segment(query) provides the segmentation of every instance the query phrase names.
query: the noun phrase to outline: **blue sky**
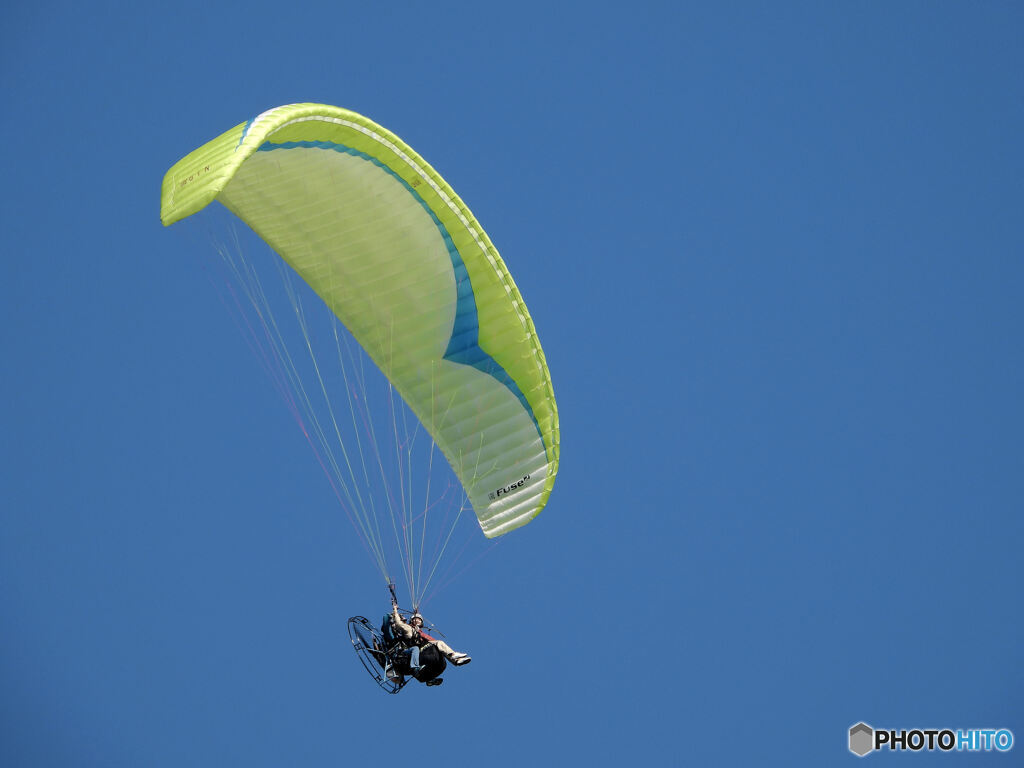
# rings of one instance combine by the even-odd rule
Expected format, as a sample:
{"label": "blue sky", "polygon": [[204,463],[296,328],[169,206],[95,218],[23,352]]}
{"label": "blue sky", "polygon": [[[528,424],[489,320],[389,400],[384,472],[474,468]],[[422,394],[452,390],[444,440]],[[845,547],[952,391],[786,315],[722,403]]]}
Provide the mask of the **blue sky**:
{"label": "blue sky", "polygon": [[[846,750],[846,729],[860,720],[885,728],[1005,727],[1024,737],[1022,429],[1024,250],[1024,10],[1012,2],[514,4],[267,4],[255,3],[12,3],[0,11],[0,138],[7,149],[0,220],[4,234],[0,510],[0,764],[21,766],[346,765],[378,759],[389,745],[446,765],[580,764],[829,765],[858,760]],[[307,446],[210,284],[194,237],[159,223],[159,188],[164,171],[189,150],[272,106],[301,101],[332,103],[365,114],[400,135],[449,181],[489,232],[528,303],[551,367],[562,425],[562,465],[547,511],[505,539],[432,603],[431,615],[475,660],[437,688],[382,695],[348,649],[345,618],[384,610],[387,596]],[[1008,766],[1011,755],[868,755],[868,761]]]}

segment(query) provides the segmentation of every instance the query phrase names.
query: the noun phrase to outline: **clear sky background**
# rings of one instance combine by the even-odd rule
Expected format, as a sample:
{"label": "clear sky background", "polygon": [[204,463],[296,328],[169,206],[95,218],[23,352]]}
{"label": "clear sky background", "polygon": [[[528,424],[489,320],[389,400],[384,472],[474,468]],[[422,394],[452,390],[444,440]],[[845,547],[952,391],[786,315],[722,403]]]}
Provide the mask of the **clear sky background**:
{"label": "clear sky background", "polygon": [[[1024,293],[1024,6],[1016,2],[596,3],[101,2],[8,2],[0,13],[3,277],[0,281],[0,764],[7,766],[365,766],[398,750],[440,765],[852,765],[845,732],[860,719],[882,728],[1007,727],[1024,739],[1023,297]],[[267,108],[301,100],[340,105],[368,116],[400,135],[449,181],[493,238],[530,307],[551,368],[563,428],[561,472],[545,513],[507,538],[431,604],[431,617],[475,660],[437,688],[383,695],[353,657],[344,624],[350,614],[380,615],[388,596],[305,443],[208,281],[193,238],[158,221],[162,174],[185,153]],[[870,762],[1010,766],[1024,748],[1007,755],[869,755]]]}

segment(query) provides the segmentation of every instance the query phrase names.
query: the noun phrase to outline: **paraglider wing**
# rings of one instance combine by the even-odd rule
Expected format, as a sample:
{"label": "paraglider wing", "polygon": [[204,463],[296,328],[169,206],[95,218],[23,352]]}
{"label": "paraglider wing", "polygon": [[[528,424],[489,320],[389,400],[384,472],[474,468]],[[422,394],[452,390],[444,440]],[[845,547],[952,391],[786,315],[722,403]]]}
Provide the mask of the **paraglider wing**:
{"label": "paraglider wing", "polygon": [[364,117],[344,109],[318,104],[296,104],[273,109],[207,143],[175,164],[164,178],[161,215],[165,226],[189,216],[216,199],[243,220],[303,278],[340,319],[392,383],[440,447],[466,491],[485,535],[494,538],[527,523],[541,511],[552,489],[558,465],[558,418],[549,372],[534,326],[512,277],[486,234],[448,184],[398,137]]}

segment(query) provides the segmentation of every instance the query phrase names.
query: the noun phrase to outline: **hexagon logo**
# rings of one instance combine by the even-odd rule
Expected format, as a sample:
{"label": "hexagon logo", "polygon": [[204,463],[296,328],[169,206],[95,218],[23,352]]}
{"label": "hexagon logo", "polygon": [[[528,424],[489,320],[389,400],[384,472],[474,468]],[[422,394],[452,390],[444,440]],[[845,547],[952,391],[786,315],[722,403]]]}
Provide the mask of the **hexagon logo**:
{"label": "hexagon logo", "polygon": [[860,722],[850,728],[849,733],[849,750],[858,756],[863,757],[873,750],[873,729],[865,723]]}

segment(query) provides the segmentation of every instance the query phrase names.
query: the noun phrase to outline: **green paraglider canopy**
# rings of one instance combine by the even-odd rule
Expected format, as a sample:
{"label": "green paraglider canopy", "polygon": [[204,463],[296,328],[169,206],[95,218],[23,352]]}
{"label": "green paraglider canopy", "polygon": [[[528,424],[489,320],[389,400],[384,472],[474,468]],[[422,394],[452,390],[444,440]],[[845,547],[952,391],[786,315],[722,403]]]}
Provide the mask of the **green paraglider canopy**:
{"label": "green paraglider canopy", "polygon": [[506,266],[480,225],[448,184],[398,137],[364,117],[341,108],[317,104],[294,104],[273,109],[239,125],[186,156],[167,172],[162,189],[162,221],[168,226],[218,200],[253,229],[312,287],[388,378],[441,449],[466,492],[485,535],[493,539],[527,523],[543,509],[553,487],[559,460],[558,418],[548,367],[529,313]]}

